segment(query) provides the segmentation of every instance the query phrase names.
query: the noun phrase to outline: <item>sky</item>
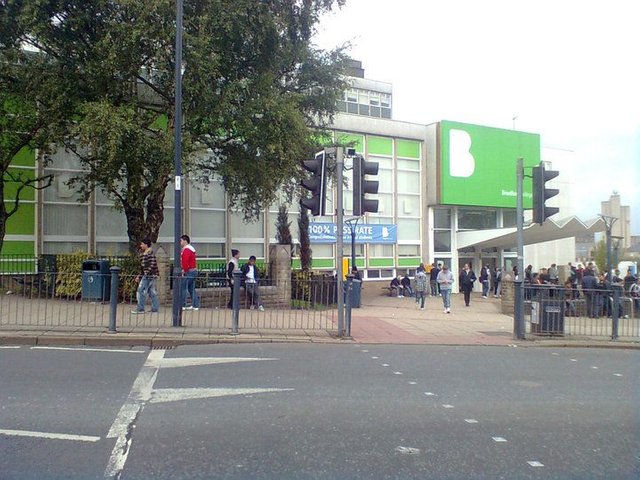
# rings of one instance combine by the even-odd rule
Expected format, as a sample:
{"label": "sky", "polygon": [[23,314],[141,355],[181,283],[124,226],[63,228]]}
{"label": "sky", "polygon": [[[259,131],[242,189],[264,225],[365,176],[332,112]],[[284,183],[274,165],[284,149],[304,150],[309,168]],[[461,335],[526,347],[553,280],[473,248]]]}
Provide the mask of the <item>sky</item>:
{"label": "sky", "polygon": [[366,78],[393,83],[393,119],[424,124],[447,120],[536,133],[540,134],[542,150],[571,160],[563,164],[560,175],[573,178],[572,203],[576,215],[585,220],[596,218],[602,204],[614,191],[620,195],[622,204],[631,206],[632,234],[640,234],[640,65],[638,58],[640,31],[637,21],[640,7],[636,0],[583,1],[560,0],[347,0],[346,6],[322,17],[313,43],[327,50],[350,42],[350,57],[362,61]]}

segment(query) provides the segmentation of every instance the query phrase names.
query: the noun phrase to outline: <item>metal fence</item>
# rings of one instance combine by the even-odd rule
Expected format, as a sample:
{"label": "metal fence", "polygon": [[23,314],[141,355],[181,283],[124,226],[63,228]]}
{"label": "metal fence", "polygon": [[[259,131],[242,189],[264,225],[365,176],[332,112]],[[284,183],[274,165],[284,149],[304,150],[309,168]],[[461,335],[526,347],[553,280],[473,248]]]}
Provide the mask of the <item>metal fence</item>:
{"label": "metal fence", "polygon": [[528,334],[535,335],[589,337],[603,337],[639,340],[640,336],[640,299],[630,297],[620,287],[596,289],[575,289],[544,285],[534,286],[528,284],[525,288],[525,318]]}
{"label": "metal fence", "polygon": [[[39,274],[19,273],[4,276],[3,292],[0,296],[0,326],[56,328],[98,327],[108,328],[111,314],[111,276],[92,271],[75,274],[48,272]],[[268,330],[323,330],[332,333],[337,331],[336,284],[325,279],[298,280],[282,279],[276,282],[267,279],[259,283],[254,296],[250,286],[241,287],[238,317],[238,326],[241,332]],[[133,330],[139,327],[159,328],[172,327],[173,316],[172,305],[174,292],[173,285],[184,285],[184,278],[157,278],[158,311],[153,313],[149,295],[145,300],[145,313],[137,313],[138,297],[136,276],[119,275],[115,311],[117,329]],[[223,332],[231,330],[233,309],[229,308],[232,290],[217,272],[205,273],[196,280],[196,291],[199,301],[195,309],[188,294],[182,314],[182,327]]]}

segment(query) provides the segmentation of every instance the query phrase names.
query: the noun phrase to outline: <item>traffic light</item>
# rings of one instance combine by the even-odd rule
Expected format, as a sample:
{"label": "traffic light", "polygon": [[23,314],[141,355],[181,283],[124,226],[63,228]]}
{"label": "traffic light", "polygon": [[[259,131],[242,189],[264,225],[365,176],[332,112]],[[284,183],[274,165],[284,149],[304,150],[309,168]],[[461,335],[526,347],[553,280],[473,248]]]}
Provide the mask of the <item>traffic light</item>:
{"label": "traffic light", "polygon": [[301,185],[306,189],[312,192],[312,198],[301,198],[300,204],[311,211],[312,215],[316,216],[321,215],[325,215],[325,208],[326,186],[327,182],[326,173],[326,155],[324,150],[315,154],[314,160],[304,160],[303,165],[306,170],[313,173],[311,177],[301,181]]}
{"label": "traffic light", "polygon": [[543,164],[533,167],[532,178],[532,185],[533,189],[532,193],[533,199],[533,222],[542,225],[547,218],[559,212],[559,208],[555,207],[547,207],[545,204],[547,200],[559,194],[559,189],[554,189],[546,188],[545,183],[559,175],[559,171],[550,170],[546,170]]}
{"label": "traffic light", "polygon": [[354,184],[353,195],[353,212],[354,216],[361,216],[368,212],[377,213],[379,200],[366,198],[366,194],[378,194],[379,182],[376,180],[366,180],[366,175],[377,175],[379,166],[377,162],[366,161],[362,156],[358,155],[353,158],[353,180]]}

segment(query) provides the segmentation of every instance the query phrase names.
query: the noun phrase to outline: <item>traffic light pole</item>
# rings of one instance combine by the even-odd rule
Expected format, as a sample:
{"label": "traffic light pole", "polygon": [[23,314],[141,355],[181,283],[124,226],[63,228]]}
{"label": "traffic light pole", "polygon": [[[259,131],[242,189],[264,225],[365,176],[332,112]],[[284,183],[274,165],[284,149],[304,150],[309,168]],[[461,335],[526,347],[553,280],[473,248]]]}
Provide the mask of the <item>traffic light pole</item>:
{"label": "traffic light pole", "polygon": [[524,223],[523,192],[524,167],[522,158],[518,158],[516,168],[517,172],[517,201],[516,206],[517,228],[517,268],[518,272],[517,276],[514,280],[515,291],[514,304],[514,335],[515,339],[521,340],[525,339],[524,299],[523,283],[524,271],[524,237],[523,233]]}
{"label": "traffic light pole", "polygon": [[336,216],[336,225],[337,229],[336,240],[336,261],[337,283],[338,330],[338,334],[341,338],[345,336],[344,311],[344,291],[342,262],[344,245],[343,244],[343,232],[344,228],[343,215],[343,178],[344,156],[344,151],[343,147],[336,147],[336,191],[337,195]]}

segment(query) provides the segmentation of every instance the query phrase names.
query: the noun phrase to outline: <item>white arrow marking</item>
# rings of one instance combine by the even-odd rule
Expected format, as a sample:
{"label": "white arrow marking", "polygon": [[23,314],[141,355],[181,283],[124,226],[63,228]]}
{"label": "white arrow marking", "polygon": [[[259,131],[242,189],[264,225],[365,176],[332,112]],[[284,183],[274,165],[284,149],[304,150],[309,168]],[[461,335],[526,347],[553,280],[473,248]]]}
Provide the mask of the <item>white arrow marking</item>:
{"label": "white arrow marking", "polygon": [[30,348],[33,350],[58,350],[65,351],[88,352],[95,352],[118,353],[130,353],[141,354],[146,352],[143,350],[134,350],[112,349],[91,348],[79,347],[75,348],[71,347],[55,347],[39,346],[35,346]]}
{"label": "white arrow marking", "polygon": [[162,358],[148,362],[150,366],[161,368],[174,368],[192,366],[234,363],[278,360],[275,358],[259,358],[237,357],[189,357],[185,358]]}
{"label": "white arrow marking", "polygon": [[52,439],[67,440],[90,442],[96,442],[100,440],[100,437],[94,436],[89,436],[66,434],[19,430],[14,430],[0,429],[0,434],[11,436],[20,436],[42,438]]}
{"label": "white arrow marking", "polygon": [[288,388],[283,389],[277,388],[174,388],[168,388],[166,389],[157,389],[153,391],[150,403],[163,403],[175,401],[197,399],[252,394],[291,391],[295,389]]}

